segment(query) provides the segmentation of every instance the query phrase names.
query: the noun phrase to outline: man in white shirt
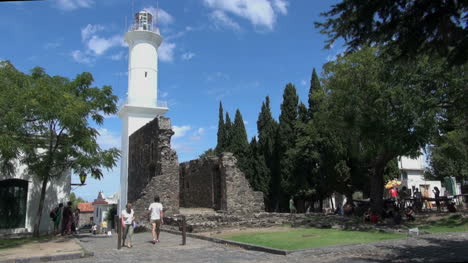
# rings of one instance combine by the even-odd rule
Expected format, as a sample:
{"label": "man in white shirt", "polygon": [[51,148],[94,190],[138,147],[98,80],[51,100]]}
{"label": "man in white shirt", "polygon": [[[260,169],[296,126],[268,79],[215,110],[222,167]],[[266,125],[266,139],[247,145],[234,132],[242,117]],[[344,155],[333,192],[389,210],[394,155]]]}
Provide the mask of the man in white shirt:
{"label": "man in white shirt", "polygon": [[150,221],[152,225],[152,230],[153,244],[157,243],[159,242],[160,228],[161,224],[163,224],[163,207],[161,203],[160,202],[160,198],[157,194],[154,198],[154,202],[150,205],[148,209],[148,213],[150,216]]}

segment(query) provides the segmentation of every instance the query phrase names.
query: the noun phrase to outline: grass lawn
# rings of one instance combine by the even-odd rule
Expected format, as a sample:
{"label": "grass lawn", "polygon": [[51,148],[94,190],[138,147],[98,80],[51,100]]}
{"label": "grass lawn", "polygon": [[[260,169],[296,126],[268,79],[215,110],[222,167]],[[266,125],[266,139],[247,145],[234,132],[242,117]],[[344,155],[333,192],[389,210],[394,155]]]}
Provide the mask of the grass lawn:
{"label": "grass lawn", "polygon": [[468,218],[464,218],[460,215],[453,215],[448,217],[433,221],[428,222],[425,224],[419,224],[409,225],[412,227],[417,227],[423,230],[427,231],[431,233],[456,232],[463,232],[468,231]]}
{"label": "grass lawn", "polygon": [[46,236],[44,237],[35,238],[31,237],[18,238],[6,239],[0,239],[0,250],[2,249],[6,249],[14,247],[18,247],[25,244],[36,242],[41,242],[51,240],[53,237]]}
{"label": "grass lawn", "polygon": [[290,228],[290,231],[280,232],[255,232],[219,235],[218,237],[229,240],[252,244],[281,249],[291,250],[318,247],[332,245],[342,244],[363,243],[374,242],[382,240],[393,239],[405,237],[407,235],[401,234],[373,232],[346,231],[335,229],[301,228]]}

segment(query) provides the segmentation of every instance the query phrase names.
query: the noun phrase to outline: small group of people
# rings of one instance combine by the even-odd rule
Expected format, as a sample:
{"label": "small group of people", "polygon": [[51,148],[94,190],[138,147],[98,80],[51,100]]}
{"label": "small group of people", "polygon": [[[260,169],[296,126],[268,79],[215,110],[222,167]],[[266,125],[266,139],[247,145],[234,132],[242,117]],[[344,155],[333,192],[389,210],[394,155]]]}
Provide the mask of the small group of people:
{"label": "small group of people", "polygon": [[73,203],[69,201],[65,207],[62,202],[55,208],[50,212],[50,217],[54,224],[54,235],[69,235],[77,232],[78,227],[79,223],[79,216],[80,210],[78,209],[73,210],[72,204]]}
{"label": "small group of people", "polygon": [[[159,243],[160,227],[163,223],[163,218],[164,214],[163,211],[163,207],[160,201],[160,198],[157,194],[154,198],[154,202],[150,204],[147,210],[147,214],[149,218],[150,222],[152,226],[152,243],[154,244]],[[136,226],[134,211],[132,208],[132,204],[128,203],[125,209],[121,211],[121,223],[123,234],[123,238],[122,242],[125,247],[132,248],[132,240],[134,229]]]}
{"label": "small group of people", "polygon": [[[404,185],[400,191],[395,187],[392,187],[389,191],[390,198],[395,201],[398,206],[403,209],[407,207],[408,202],[411,198],[411,190],[405,186]],[[417,211],[421,211],[423,206],[423,197],[421,193],[418,188],[415,188],[412,197],[412,205]],[[432,191],[434,195],[435,203],[436,203],[437,211],[441,211],[440,200],[440,189],[435,185]]]}

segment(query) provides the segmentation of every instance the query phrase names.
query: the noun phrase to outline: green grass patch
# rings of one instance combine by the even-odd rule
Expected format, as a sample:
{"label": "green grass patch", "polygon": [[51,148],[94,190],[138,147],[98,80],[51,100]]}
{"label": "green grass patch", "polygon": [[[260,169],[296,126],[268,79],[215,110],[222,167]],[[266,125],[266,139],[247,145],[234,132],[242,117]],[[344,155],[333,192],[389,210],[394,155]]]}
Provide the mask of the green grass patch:
{"label": "green grass patch", "polygon": [[423,230],[427,231],[431,233],[457,232],[464,232],[468,231],[468,218],[464,218],[460,215],[453,215],[448,217],[440,219],[435,221],[431,221],[425,224],[416,224],[411,227],[417,227]]}
{"label": "green grass patch", "polygon": [[43,237],[36,238],[30,237],[18,238],[0,239],[0,250],[5,249],[17,247],[30,243],[37,242],[45,242],[50,240],[54,237],[45,236]]}
{"label": "green grass patch", "polygon": [[217,236],[225,239],[240,242],[280,249],[292,250],[319,247],[331,245],[345,244],[364,243],[374,242],[383,240],[401,238],[407,236],[403,234],[372,232],[348,231],[333,229],[302,228],[290,229],[290,231],[278,232],[264,232],[229,234]]}

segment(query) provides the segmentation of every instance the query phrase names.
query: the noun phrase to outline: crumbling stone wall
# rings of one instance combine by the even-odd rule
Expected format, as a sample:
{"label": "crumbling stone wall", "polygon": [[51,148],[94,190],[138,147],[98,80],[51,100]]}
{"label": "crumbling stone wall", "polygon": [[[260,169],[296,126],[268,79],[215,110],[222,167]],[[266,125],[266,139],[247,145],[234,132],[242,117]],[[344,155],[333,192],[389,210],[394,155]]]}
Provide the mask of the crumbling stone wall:
{"label": "crumbling stone wall", "polygon": [[180,207],[206,207],[225,211],[229,213],[252,213],[264,211],[264,206],[263,193],[259,192],[253,191],[243,172],[241,172],[237,166],[237,160],[232,153],[224,153],[219,157],[203,158],[180,164],[180,196],[181,198]]}
{"label": "crumbling stone wall", "polygon": [[180,174],[180,207],[200,207],[213,208],[218,210],[221,209],[218,199],[220,198],[219,193],[220,190],[219,185],[219,177],[218,158],[202,158],[183,163],[181,163],[179,168]]}
{"label": "crumbling stone wall", "polygon": [[223,153],[220,162],[220,170],[225,182],[226,188],[225,192],[226,196],[226,211],[233,213],[240,213],[240,214],[261,212],[265,210],[264,203],[263,193],[259,191],[253,191],[243,172],[237,167],[237,160],[232,153]]}
{"label": "crumbling stone wall", "polygon": [[132,134],[129,139],[129,158],[128,189],[128,201],[133,204],[137,220],[142,222],[147,220],[146,210],[153,201],[155,195],[159,195],[166,214],[176,214],[179,210],[179,167],[177,153],[171,149],[170,141],[173,134],[171,127],[170,119],[161,116],[156,118]]}

